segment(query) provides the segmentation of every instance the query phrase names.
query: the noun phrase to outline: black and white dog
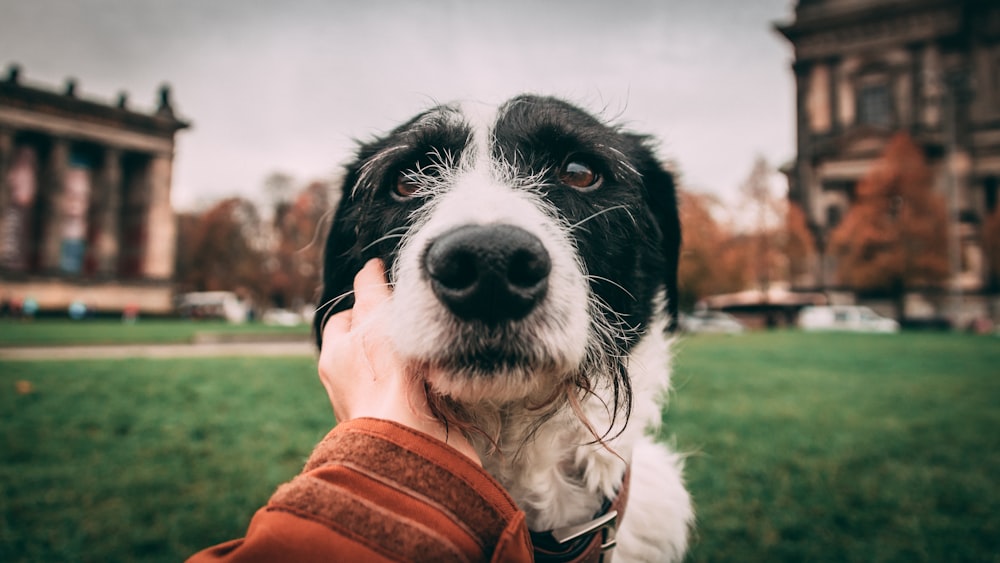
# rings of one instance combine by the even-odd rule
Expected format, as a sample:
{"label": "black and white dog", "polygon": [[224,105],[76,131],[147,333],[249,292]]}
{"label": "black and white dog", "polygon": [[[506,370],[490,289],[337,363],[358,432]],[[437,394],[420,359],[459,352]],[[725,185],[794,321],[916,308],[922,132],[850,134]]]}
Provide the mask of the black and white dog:
{"label": "black and white dog", "polygon": [[360,147],[356,161],[349,165],[325,252],[323,297],[316,318],[317,336],[329,315],[352,306],[352,280],[369,258],[384,259],[393,288],[391,337],[402,356],[417,365],[435,365],[429,389],[478,432],[469,434],[485,465],[526,512],[532,532],[554,531],[551,537],[571,543],[575,525],[611,544],[604,514],[628,478],[627,509],[617,529],[616,560],[665,561],[682,559],[694,513],[682,482],[680,456],[654,440],[661,422],[660,401],[669,385],[668,333],[675,319],[680,230],[673,179],[655,158],[646,137],[624,132],[561,100],[523,95],[494,108],[468,103],[438,106],[419,115],[384,136]]}

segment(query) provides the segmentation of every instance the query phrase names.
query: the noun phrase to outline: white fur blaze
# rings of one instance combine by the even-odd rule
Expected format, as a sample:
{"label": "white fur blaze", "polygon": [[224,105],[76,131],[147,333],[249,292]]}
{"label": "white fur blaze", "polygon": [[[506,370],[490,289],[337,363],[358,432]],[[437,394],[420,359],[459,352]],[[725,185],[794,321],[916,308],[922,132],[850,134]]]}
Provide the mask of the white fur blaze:
{"label": "white fur blaze", "polygon": [[552,262],[547,296],[525,320],[519,322],[516,336],[540,365],[549,365],[549,372],[494,374],[487,380],[471,381],[464,373],[440,374],[431,383],[437,391],[464,401],[519,399],[535,393],[544,393],[582,363],[587,352],[590,323],[587,307],[588,288],[572,244],[557,221],[546,213],[540,198],[529,190],[511,186],[502,181],[503,171],[493,170],[491,159],[477,158],[472,169],[458,168],[449,175],[449,180],[421,211],[416,223],[402,244],[396,267],[396,287],[393,297],[393,340],[402,355],[418,362],[436,362],[435,354],[446,354],[455,349],[463,335],[461,325],[435,296],[421,265],[426,250],[436,237],[461,226],[499,224],[519,227],[536,236],[544,244]]}

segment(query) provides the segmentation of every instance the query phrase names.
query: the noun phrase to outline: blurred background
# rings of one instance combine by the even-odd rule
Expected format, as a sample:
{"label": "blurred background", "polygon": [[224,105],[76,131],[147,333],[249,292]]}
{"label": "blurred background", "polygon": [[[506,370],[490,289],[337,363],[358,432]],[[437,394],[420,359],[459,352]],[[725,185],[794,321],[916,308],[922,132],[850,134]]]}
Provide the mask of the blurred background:
{"label": "blurred background", "polygon": [[990,0],[835,0],[403,1],[0,0],[0,153],[0,483],[0,560],[175,560],[200,547],[236,536],[276,484],[291,477],[331,421],[307,343],[325,231],[338,198],[341,169],[356,146],[433,104],[457,100],[500,102],[522,91],[560,96],[659,142],[659,155],[678,175],[685,242],[681,262],[681,329],[675,380],[680,391],[664,416],[693,456],[688,469],[701,520],[693,560],[996,561],[1000,553],[1000,459],[997,325],[1000,315],[1000,5]]}
{"label": "blurred background", "polygon": [[[0,295],[11,309],[64,314],[73,302],[93,313],[208,314],[207,302],[239,301],[228,317],[259,318],[272,309],[287,322],[309,312],[315,288],[322,221],[338,196],[339,166],[350,158],[357,139],[368,139],[433,103],[461,99],[497,102],[524,91],[561,95],[619,124],[660,138],[661,157],[679,173],[686,224],[682,307],[734,312],[748,326],[792,325],[807,305],[868,305],[878,314],[907,324],[986,329],[998,313],[998,191],[1000,184],[1000,69],[994,10],[988,2],[874,1],[726,1],[526,2],[293,2],[68,2],[41,0],[5,3],[0,48],[8,65],[0,87],[0,233]],[[231,292],[187,298],[184,293]]]}

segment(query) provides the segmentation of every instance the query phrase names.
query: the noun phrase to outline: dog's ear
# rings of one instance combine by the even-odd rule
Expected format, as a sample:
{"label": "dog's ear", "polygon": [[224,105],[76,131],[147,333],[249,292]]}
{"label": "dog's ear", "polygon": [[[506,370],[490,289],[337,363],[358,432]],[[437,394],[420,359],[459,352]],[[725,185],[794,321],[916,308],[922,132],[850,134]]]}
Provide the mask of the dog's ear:
{"label": "dog's ear", "polygon": [[358,208],[354,187],[358,177],[358,165],[349,165],[340,189],[341,196],[329,230],[324,249],[322,269],[322,285],[320,297],[313,321],[313,330],[317,346],[321,348],[323,329],[327,320],[334,314],[353,307],[353,280],[364,264],[356,230],[358,223]]}
{"label": "dog's ear", "polygon": [[674,176],[656,157],[649,137],[637,135],[630,135],[637,148],[634,154],[638,155],[637,169],[642,176],[645,193],[661,234],[661,248],[665,266],[664,283],[667,299],[668,331],[673,332],[677,329],[679,295],[678,290],[678,270],[681,242],[681,229]]}

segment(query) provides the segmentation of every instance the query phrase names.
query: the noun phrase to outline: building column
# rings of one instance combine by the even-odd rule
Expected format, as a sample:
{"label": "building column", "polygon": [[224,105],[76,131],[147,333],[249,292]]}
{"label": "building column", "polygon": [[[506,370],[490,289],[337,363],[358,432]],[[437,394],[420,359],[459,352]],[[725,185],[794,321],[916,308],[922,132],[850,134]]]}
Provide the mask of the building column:
{"label": "building column", "polygon": [[10,187],[6,180],[13,152],[13,132],[9,129],[0,127],[0,210],[7,209],[11,202]]}
{"label": "building column", "polygon": [[8,268],[12,256],[16,255],[16,246],[19,242],[17,234],[18,226],[11,216],[13,213],[12,188],[7,180],[8,172],[11,164],[13,149],[13,132],[6,128],[0,128],[0,268]]}
{"label": "building column", "polygon": [[42,272],[54,273],[59,271],[62,251],[62,230],[64,218],[63,201],[65,177],[69,159],[69,143],[65,139],[53,138],[44,170],[40,193],[42,208],[41,218],[43,222],[41,230],[42,236],[39,246],[39,268]]}
{"label": "building column", "polygon": [[[9,209],[12,203],[11,187],[7,180],[7,174],[10,167],[13,154],[13,132],[6,128],[0,127],[0,212]],[[0,228],[4,220],[0,215]]]}
{"label": "building column", "polygon": [[922,97],[920,101],[921,110],[919,123],[926,128],[936,130],[941,127],[942,109],[944,96],[943,71],[938,44],[930,43],[921,52],[921,77],[923,81],[921,85]]}
{"label": "building column", "polygon": [[909,50],[910,62],[910,97],[911,99],[909,121],[911,129],[919,129],[922,125],[921,114],[924,104],[924,83],[926,79],[924,76],[924,63],[922,49],[921,47],[914,47]]}
{"label": "building column", "polygon": [[830,122],[831,126],[830,130],[833,134],[837,134],[843,129],[840,117],[840,103],[839,94],[842,80],[844,80],[839,59],[831,59],[827,62],[829,70],[829,92]]}
{"label": "building column", "polygon": [[143,255],[143,277],[156,280],[169,280],[173,277],[175,266],[176,226],[175,218],[170,199],[172,155],[154,155],[149,165],[149,177],[146,187],[149,191],[147,213],[148,236],[146,237]]}
{"label": "building column", "polygon": [[94,187],[94,196],[92,200],[91,223],[95,233],[92,241],[97,275],[101,277],[112,277],[117,273],[120,244],[119,217],[122,203],[123,181],[121,152],[117,149],[106,148],[103,163],[97,176]]}

